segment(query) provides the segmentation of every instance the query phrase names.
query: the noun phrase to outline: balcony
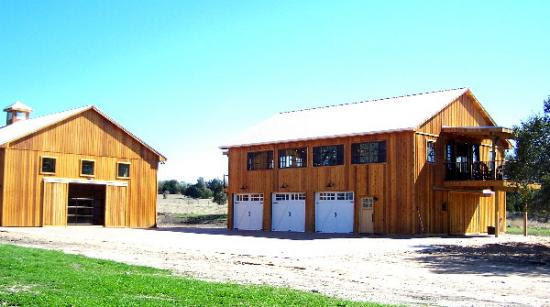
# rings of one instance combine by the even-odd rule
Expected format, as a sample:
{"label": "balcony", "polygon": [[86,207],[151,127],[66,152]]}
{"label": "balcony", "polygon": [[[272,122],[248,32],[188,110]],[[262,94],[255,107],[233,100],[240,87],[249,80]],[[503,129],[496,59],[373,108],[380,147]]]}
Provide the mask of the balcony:
{"label": "balcony", "polygon": [[504,180],[503,169],[505,163],[504,159],[499,161],[489,161],[467,162],[449,162],[445,163],[445,167],[446,171],[445,176],[445,180],[455,181],[472,180]]}

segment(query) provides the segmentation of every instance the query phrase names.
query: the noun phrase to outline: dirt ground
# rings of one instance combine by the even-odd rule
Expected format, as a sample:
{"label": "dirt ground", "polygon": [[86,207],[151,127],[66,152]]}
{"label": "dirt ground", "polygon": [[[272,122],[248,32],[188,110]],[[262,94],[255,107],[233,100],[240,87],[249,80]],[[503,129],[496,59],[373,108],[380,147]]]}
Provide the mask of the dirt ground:
{"label": "dirt ground", "polygon": [[489,236],[456,238],[448,237],[417,237],[397,236],[393,237],[251,232],[228,232],[218,220],[213,224],[202,218],[181,224],[179,218],[193,216],[224,216],[225,207],[203,201],[196,202],[172,195],[168,200],[159,200],[159,220],[167,218],[172,223],[160,223],[158,229],[112,229],[97,227],[0,228],[0,242],[57,250],[87,256],[167,269],[179,274],[207,280],[277,285],[357,300],[413,305],[488,306],[550,306],[550,238],[506,235],[496,238]]}

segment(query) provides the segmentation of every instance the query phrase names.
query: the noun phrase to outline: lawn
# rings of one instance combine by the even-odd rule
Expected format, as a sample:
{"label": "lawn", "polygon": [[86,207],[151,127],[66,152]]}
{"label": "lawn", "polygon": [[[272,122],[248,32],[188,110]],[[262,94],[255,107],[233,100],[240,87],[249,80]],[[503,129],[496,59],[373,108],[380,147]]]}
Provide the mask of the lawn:
{"label": "lawn", "polygon": [[[534,227],[528,227],[528,235],[539,236],[550,236],[550,228]],[[506,232],[509,234],[519,235],[523,235],[523,229],[522,227],[512,226],[513,227],[508,227]]]}
{"label": "lawn", "polygon": [[327,297],[319,294],[267,286],[248,286],[226,283],[213,283],[172,275],[169,271],[145,267],[128,265],[111,261],[94,259],[81,256],[65,254],[61,252],[27,248],[0,244],[0,306],[8,305],[75,306],[118,306],[122,305],[147,306],[168,306],[181,305],[204,306],[216,305],[269,306],[380,306],[382,305],[346,301]]}

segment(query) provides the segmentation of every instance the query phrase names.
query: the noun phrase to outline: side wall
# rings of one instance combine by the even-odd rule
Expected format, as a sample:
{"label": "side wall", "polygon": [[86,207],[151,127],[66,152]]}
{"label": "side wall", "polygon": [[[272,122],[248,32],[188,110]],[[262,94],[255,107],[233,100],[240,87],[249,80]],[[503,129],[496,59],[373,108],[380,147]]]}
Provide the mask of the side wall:
{"label": "side wall", "polygon": [[[116,162],[130,162],[130,179],[125,179],[129,184],[128,192],[127,227],[153,227],[156,223],[156,195],[158,156],[147,149],[117,127],[105,120],[94,111],[90,110],[33,135],[29,136],[11,144],[5,150],[5,172],[2,222],[2,226],[41,226],[42,220],[43,176],[50,176],[64,178],[85,178],[80,176],[80,159],[95,159],[95,180],[125,180],[116,178]],[[40,175],[40,160],[41,156],[56,157],[56,175]]]}
{"label": "side wall", "polygon": [[[412,132],[402,132],[362,136],[277,144],[249,147],[231,148],[228,153],[229,163],[229,178],[228,227],[232,228],[233,213],[232,209],[233,195],[237,193],[264,193],[264,205],[263,228],[268,232],[271,228],[271,195],[275,192],[306,192],[306,231],[315,232],[315,207],[314,202],[315,192],[332,191],[355,191],[355,231],[358,232],[359,203],[361,196],[372,196],[378,199],[374,206],[374,229],[376,233],[415,233],[416,221],[413,208],[413,177],[414,141]],[[351,164],[351,143],[386,140],[387,163]],[[344,144],[344,166],[313,167],[313,147],[318,146]],[[306,168],[278,169],[278,149],[308,147],[308,164]],[[247,152],[273,149],[274,153],[275,170],[247,170]]]}

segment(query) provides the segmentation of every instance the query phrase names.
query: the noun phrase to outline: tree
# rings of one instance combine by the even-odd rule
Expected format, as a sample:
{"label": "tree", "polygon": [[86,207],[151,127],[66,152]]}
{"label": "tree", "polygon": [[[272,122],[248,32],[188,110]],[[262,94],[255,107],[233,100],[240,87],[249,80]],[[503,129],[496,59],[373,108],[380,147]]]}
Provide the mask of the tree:
{"label": "tree", "polygon": [[163,193],[164,191],[168,191],[168,193],[173,194],[175,194],[180,193],[181,189],[180,183],[176,180],[172,179],[173,180],[161,181],[159,182],[158,187],[158,191],[159,193]]}
{"label": "tree", "polygon": [[207,182],[207,184],[208,188],[212,191],[213,195],[213,201],[218,204],[225,204],[225,203],[227,199],[226,193],[224,191],[224,185],[222,180],[216,178]]}
{"label": "tree", "polygon": [[[516,143],[513,155],[509,157],[509,161],[506,163],[504,171],[508,179],[515,184],[518,191],[519,199],[523,205],[524,221],[524,235],[527,235],[527,215],[528,209],[543,212],[548,212],[550,208],[550,185],[550,96],[544,103],[544,113],[532,116],[518,126],[514,128],[514,136]],[[537,191],[533,187],[534,182],[542,184],[542,189]]]}

